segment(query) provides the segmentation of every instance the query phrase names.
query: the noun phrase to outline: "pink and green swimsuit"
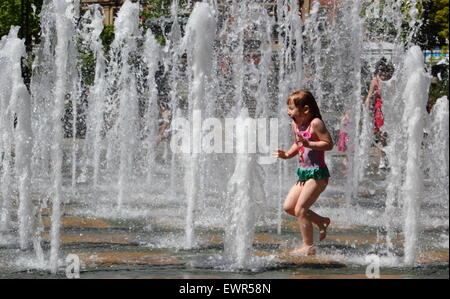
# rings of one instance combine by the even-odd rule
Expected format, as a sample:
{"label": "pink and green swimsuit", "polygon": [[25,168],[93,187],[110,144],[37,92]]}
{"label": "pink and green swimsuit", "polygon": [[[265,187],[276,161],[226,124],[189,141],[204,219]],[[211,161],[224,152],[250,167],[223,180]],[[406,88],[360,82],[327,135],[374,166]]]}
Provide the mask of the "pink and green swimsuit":
{"label": "pink and green swimsuit", "polygon": [[295,132],[297,145],[299,146],[299,150],[298,154],[299,160],[299,167],[297,171],[299,181],[304,182],[308,181],[310,179],[320,180],[321,179],[326,179],[330,177],[329,171],[325,162],[325,158],[324,151],[320,151],[311,149],[303,146],[299,141],[298,135],[302,135],[306,139],[310,141],[321,141],[310,133],[311,123],[306,131],[299,131],[296,126]]}

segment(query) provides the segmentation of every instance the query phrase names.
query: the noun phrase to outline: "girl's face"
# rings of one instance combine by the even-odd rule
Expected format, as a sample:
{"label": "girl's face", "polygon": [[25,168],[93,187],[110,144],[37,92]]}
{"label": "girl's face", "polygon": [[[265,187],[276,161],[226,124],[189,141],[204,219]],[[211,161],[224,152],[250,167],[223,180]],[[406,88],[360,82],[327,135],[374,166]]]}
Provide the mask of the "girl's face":
{"label": "girl's face", "polygon": [[288,116],[293,119],[296,123],[300,124],[304,124],[307,122],[309,114],[309,107],[307,106],[301,107],[297,107],[292,101],[288,106]]}
{"label": "girl's face", "polygon": [[381,81],[386,81],[390,80],[392,76],[391,77],[388,73],[384,72],[380,72],[378,75],[379,79],[383,80]]}

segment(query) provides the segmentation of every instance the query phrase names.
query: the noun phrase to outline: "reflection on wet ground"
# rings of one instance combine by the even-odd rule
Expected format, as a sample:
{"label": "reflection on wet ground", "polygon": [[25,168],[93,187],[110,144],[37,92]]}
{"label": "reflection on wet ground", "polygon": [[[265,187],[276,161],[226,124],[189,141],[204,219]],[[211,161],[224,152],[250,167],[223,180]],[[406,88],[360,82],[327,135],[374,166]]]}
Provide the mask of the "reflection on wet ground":
{"label": "reflection on wet ground", "polygon": [[[117,214],[107,195],[94,198],[88,189],[65,204],[61,221],[61,239],[60,270],[56,275],[50,274],[44,261],[48,261],[50,221],[51,209],[47,208],[42,211],[43,228],[42,239],[43,258],[39,259],[34,251],[22,251],[18,249],[16,231],[2,232],[0,242],[0,278],[66,278],[67,255],[75,255],[80,261],[80,278],[176,279],[181,278],[206,279],[241,278],[282,279],[361,279],[366,278],[366,271],[369,264],[368,256],[375,253],[379,258],[381,279],[427,278],[449,278],[448,226],[437,221],[421,228],[420,243],[415,266],[402,266],[404,237],[398,232],[391,241],[395,254],[391,256],[385,252],[386,242],[377,220],[383,209],[383,188],[362,188],[357,201],[350,209],[341,208],[349,203],[344,198],[345,191],[338,188],[342,184],[336,176],[331,182],[331,186],[318,202],[315,209],[333,219],[326,239],[316,244],[317,255],[312,257],[296,257],[288,253],[302,242],[295,217],[282,214],[281,233],[277,234],[276,214],[257,224],[251,259],[245,269],[232,267],[224,252],[223,211],[211,206],[206,217],[199,215],[196,231],[196,245],[191,249],[182,248],[185,240],[183,206],[160,197],[147,201],[139,197],[128,202],[125,211]],[[315,241],[319,232],[315,229]],[[72,197],[67,190],[67,198]]]}
{"label": "reflection on wet ground", "polygon": [[[257,231],[253,244],[253,258],[250,269],[229,269],[223,255],[223,233],[219,231],[206,231],[200,234],[197,248],[188,250],[176,245],[182,243],[184,233],[175,231],[169,235],[161,230],[152,232],[135,230],[127,231],[115,221],[70,216],[62,220],[63,230],[61,237],[62,256],[73,254],[79,257],[81,264],[81,278],[192,278],[196,279],[251,278],[335,279],[333,278],[356,279],[366,278],[366,267],[365,252],[370,248],[376,248],[377,243],[385,240],[378,240],[376,232],[368,228],[346,228],[334,227],[329,233],[328,238],[317,245],[318,255],[310,257],[291,256],[289,252],[300,242],[295,223],[289,219],[283,222],[283,233],[279,235],[263,228]],[[449,256],[448,249],[442,248],[420,252],[415,267],[390,266],[387,256],[385,262],[381,261],[380,278],[385,279],[420,278],[448,278],[448,266]],[[45,278],[64,277],[64,265],[61,265],[61,272],[55,276],[36,265],[34,253],[22,252],[13,245],[0,248],[0,278]],[[49,248],[48,232],[42,234],[44,242],[44,250]],[[393,244],[402,244],[402,239],[397,237]],[[136,222],[134,227],[144,226]]]}

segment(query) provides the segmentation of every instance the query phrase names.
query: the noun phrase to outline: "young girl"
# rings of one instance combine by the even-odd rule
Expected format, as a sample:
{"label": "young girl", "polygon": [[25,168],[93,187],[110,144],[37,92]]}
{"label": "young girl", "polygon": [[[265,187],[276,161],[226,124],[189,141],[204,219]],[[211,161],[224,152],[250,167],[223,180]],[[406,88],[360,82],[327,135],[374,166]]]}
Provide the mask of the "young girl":
{"label": "young girl", "polygon": [[[371,111],[372,109],[373,117],[374,122],[373,127],[375,138],[375,143],[379,144],[384,148],[387,144],[387,133],[382,131],[382,128],[384,124],[384,115],[382,111],[383,101],[381,95],[380,88],[384,81],[390,80],[393,74],[394,70],[393,64],[388,64],[386,58],[383,57],[380,61],[377,62],[375,69],[375,77],[372,79],[369,91],[367,97],[365,101],[365,105],[368,110],[372,104]],[[383,150],[379,149],[380,159],[380,163],[379,168],[387,168],[386,155]],[[374,94],[376,96],[372,99]]]}
{"label": "young girl", "polygon": [[350,110],[351,112],[349,105],[346,105],[345,110],[346,108],[345,114],[342,116],[340,124],[339,137],[337,147],[338,151],[344,153],[343,162],[345,169],[344,168],[344,173],[346,173],[348,168],[348,158],[346,153],[348,149],[348,143],[349,137],[348,135],[351,123],[350,122]]}
{"label": "young girl", "polygon": [[[365,101],[365,106],[369,109],[371,104],[373,105],[372,109],[374,118],[374,131],[376,138],[376,142],[380,142],[384,146],[386,146],[386,133],[381,131],[381,129],[384,124],[384,116],[382,111],[383,101],[381,97],[380,88],[383,82],[391,79],[394,71],[393,65],[387,62],[386,58],[383,58],[378,61],[375,67],[375,75],[371,82],[369,91]],[[375,99],[372,99],[373,95],[375,95]]]}
{"label": "young girl", "polygon": [[312,222],[320,228],[320,241],[326,237],[326,230],[330,223],[330,219],[319,215],[309,209],[315,203],[319,196],[326,188],[330,175],[324,159],[324,152],[333,149],[333,141],[323,121],[317,104],[311,92],[304,90],[300,90],[290,95],[287,102],[288,106],[288,115],[293,119],[292,128],[295,136],[295,140],[291,148],[286,152],[279,150],[275,152],[276,158],[289,159],[298,155],[300,165],[297,171],[298,177],[298,181],[291,189],[284,202],[284,210],[289,214],[298,217],[298,221],[303,241],[303,245],[299,248],[291,252],[291,254],[298,255],[315,255],[315,250],[313,244],[313,229]]}

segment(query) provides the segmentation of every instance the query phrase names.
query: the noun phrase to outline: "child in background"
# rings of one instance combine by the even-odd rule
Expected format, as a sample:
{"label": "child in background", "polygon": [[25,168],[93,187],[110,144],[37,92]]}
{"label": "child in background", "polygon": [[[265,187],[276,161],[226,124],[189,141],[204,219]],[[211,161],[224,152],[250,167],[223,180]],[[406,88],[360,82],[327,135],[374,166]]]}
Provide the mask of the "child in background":
{"label": "child in background", "polygon": [[[338,151],[344,153],[346,153],[348,149],[347,144],[349,139],[348,135],[350,123],[350,118],[349,114],[350,112],[348,108],[349,107],[345,107],[347,108],[345,113],[341,119],[340,126],[338,144]],[[343,162],[345,168],[345,172],[347,171],[348,165],[348,159],[347,155],[344,155]]]}
{"label": "child in background", "polygon": [[159,110],[161,117],[161,119],[159,123],[159,131],[156,143],[156,145],[159,145],[163,140],[167,140],[169,136],[168,137],[168,132],[170,127],[171,119],[172,117],[170,108],[168,104],[161,101],[159,104]]}
{"label": "child in background", "polygon": [[[367,97],[365,101],[365,105],[367,109],[371,108],[373,114],[374,126],[375,143],[380,145],[381,147],[385,147],[387,144],[387,132],[383,132],[382,128],[384,124],[384,115],[382,111],[383,103],[380,88],[384,81],[387,81],[391,79],[394,71],[393,65],[387,62],[386,58],[384,57],[377,62],[375,69],[375,77],[372,79],[369,91]],[[382,149],[378,148],[380,157],[380,161],[379,168],[387,168],[387,164],[386,155]]]}

